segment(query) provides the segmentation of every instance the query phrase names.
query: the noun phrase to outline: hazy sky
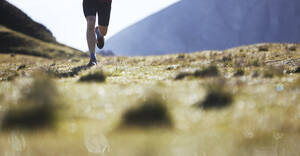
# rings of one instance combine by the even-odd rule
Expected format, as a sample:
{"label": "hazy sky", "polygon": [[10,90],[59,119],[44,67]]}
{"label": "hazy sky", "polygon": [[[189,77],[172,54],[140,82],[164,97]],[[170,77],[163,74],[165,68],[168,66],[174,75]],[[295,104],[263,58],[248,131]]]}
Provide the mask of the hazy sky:
{"label": "hazy sky", "polygon": [[[41,0],[7,0],[21,9],[34,20],[43,24],[50,29],[58,41],[82,50],[87,51],[87,47],[85,37],[86,22],[83,13],[82,4],[82,0],[47,0],[49,1]],[[112,12],[109,30],[107,38],[111,36],[130,25],[160,10],[180,0],[113,0],[112,8]]]}

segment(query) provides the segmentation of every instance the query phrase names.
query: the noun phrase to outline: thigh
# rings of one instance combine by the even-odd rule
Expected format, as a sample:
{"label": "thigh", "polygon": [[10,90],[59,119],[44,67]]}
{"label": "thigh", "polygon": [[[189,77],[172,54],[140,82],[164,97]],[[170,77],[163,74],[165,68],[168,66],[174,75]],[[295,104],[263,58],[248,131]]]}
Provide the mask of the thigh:
{"label": "thigh", "polygon": [[99,6],[97,11],[98,13],[98,25],[100,26],[107,27],[109,25],[111,10],[111,2],[102,2],[97,6]]}
{"label": "thigh", "polygon": [[83,9],[85,17],[92,16],[96,16],[97,10],[98,10],[95,0],[83,0]]}

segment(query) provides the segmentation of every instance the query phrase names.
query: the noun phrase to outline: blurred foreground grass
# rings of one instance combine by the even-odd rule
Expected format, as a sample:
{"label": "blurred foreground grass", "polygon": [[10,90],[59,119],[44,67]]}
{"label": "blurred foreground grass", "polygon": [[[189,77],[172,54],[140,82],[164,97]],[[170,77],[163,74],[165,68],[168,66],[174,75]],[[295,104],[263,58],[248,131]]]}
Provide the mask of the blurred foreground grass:
{"label": "blurred foreground grass", "polygon": [[[3,121],[9,110],[24,106],[24,100],[32,91],[35,83],[44,73],[51,79],[39,84],[36,95],[30,98],[27,102],[33,99],[41,101],[46,97],[50,98],[51,105],[60,104],[54,111],[57,116],[54,127],[25,130],[21,127],[0,132],[0,155],[8,156],[15,155],[35,156],[70,155],[79,156],[83,155],[134,156],[180,156],[184,155],[197,156],[224,155],[236,156],[261,155],[282,155],[297,156],[300,152],[300,78],[299,74],[300,58],[300,46],[288,44],[266,44],[241,47],[222,52],[216,51],[207,51],[199,53],[144,57],[109,57],[100,59],[101,67],[89,69],[81,67],[89,60],[72,59],[66,60],[53,60],[20,55],[13,56],[7,55],[0,55],[0,122],[3,129]],[[79,79],[99,71],[107,76],[104,82],[97,82],[83,83]],[[146,113],[145,121],[148,125],[138,124],[143,121],[144,105],[162,105]],[[135,126],[128,124],[131,119],[126,117],[132,113],[141,120],[134,120]],[[43,90],[51,85],[50,80],[58,95]],[[184,75],[181,79],[176,79],[180,74]],[[156,115],[157,111],[167,115]],[[148,126],[159,122],[159,126]],[[205,74],[212,73],[208,69],[219,74]],[[212,65],[217,68],[207,68]],[[149,96],[152,92],[156,96]],[[162,126],[165,122],[169,126]],[[227,99],[225,104],[222,99]]]}

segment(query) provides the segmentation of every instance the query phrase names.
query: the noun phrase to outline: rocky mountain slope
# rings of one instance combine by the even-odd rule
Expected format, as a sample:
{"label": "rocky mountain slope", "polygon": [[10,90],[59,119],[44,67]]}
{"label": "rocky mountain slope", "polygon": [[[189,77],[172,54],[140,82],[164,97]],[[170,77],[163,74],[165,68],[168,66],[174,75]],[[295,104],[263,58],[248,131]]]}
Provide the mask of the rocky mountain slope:
{"label": "rocky mountain slope", "polygon": [[152,55],[183,52],[191,52],[201,50],[221,50],[242,45],[266,42],[273,42],[296,43],[300,42],[300,22],[299,18],[300,12],[298,8],[300,7],[300,1],[296,0],[225,0],[182,0],[177,3],[155,14],[150,16],[120,32],[107,41],[105,49],[109,49],[118,55],[132,56],[139,55]]}

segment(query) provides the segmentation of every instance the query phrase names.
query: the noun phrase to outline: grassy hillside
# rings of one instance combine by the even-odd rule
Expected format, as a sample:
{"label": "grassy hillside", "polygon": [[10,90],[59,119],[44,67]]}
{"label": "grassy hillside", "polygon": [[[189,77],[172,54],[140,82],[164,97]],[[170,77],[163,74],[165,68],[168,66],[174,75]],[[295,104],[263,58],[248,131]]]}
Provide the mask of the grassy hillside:
{"label": "grassy hillside", "polygon": [[66,58],[75,56],[80,57],[86,56],[88,55],[76,49],[67,46],[57,42],[51,32],[44,26],[34,21],[19,9],[9,3],[5,0],[1,0],[0,3],[0,53],[23,54],[43,57],[50,58]]}
{"label": "grassy hillside", "polygon": [[5,0],[1,0],[0,3],[0,25],[2,25],[11,29],[33,37],[43,41],[49,42],[56,43],[56,39],[55,38],[50,31],[44,26],[34,21],[22,11]]}
{"label": "grassy hillside", "polygon": [[54,43],[45,42],[34,38],[23,34],[12,30],[7,28],[0,25],[0,53],[4,53],[23,54],[35,56],[39,56],[49,58],[71,57],[72,56],[85,56],[87,55],[78,50]]}
{"label": "grassy hillside", "polygon": [[187,54],[141,57],[106,57],[100,59],[101,66],[90,69],[84,67],[88,59],[57,60],[23,55],[12,56],[1,53],[0,62],[0,119],[1,123],[0,142],[0,155],[23,155],[28,156],[49,155],[72,155],[79,156],[83,155],[134,156],[179,156],[183,155],[200,156],[228,155],[233,156],[259,155],[263,156],[276,155],[284,155],[295,156],[299,154],[300,124],[300,44],[262,44],[240,47],[223,51],[206,51]]}

